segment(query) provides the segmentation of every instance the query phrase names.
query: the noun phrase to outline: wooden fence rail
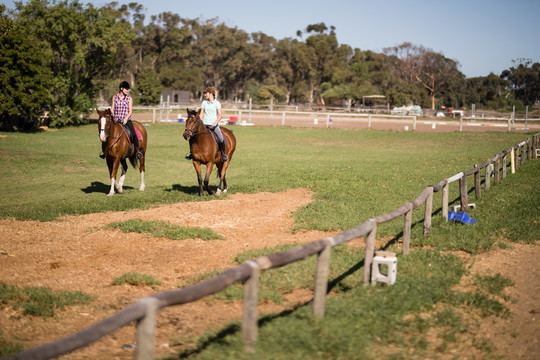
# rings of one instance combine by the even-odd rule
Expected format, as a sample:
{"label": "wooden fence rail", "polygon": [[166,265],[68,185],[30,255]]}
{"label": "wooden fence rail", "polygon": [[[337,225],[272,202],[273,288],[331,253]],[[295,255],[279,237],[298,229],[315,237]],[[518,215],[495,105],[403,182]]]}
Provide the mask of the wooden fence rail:
{"label": "wooden fence rail", "polygon": [[260,271],[281,267],[314,255],[318,255],[315,273],[312,311],[315,317],[323,317],[327,292],[331,248],[360,237],[366,236],[366,249],[364,257],[363,285],[369,284],[371,267],[374,255],[377,225],[404,216],[402,253],[406,256],[409,252],[412,221],[412,211],[424,204],[423,236],[430,236],[434,193],[442,190],[442,216],[448,221],[449,184],[459,180],[461,210],[466,211],[469,206],[468,197],[467,176],[475,175],[474,189],[476,197],[480,199],[480,170],[485,168],[485,190],[489,190],[491,176],[493,171],[495,183],[499,182],[500,162],[502,158],[502,178],[506,179],[506,156],[511,153],[511,169],[517,164],[514,154],[520,157],[520,165],[524,164],[526,159],[530,160],[540,145],[540,132],[531,138],[503,151],[492,159],[488,159],[482,164],[443,180],[436,185],[427,187],[417,198],[400,206],[392,212],[369,219],[358,226],[330,237],[317,240],[289,250],[259,257],[253,260],[249,260],[238,266],[228,269],[208,280],[180,289],[158,293],[141,299],[123,310],[81,331],[61,339],[2,358],[2,360],[12,359],[37,360],[54,358],[88,345],[113,332],[133,322],[137,322],[137,346],[135,356],[137,360],[153,359],[154,337],[157,313],[160,308],[189,303],[218,292],[239,281],[245,281],[244,286],[242,333],[247,352],[254,352],[257,339],[257,306]]}

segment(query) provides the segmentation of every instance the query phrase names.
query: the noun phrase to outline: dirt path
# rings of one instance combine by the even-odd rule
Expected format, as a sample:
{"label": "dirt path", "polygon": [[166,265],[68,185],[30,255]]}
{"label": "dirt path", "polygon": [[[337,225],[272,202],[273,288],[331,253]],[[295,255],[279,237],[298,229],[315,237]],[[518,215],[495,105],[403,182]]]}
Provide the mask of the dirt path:
{"label": "dirt path", "polygon": [[[73,307],[58,313],[54,321],[22,316],[20,311],[4,306],[0,308],[0,332],[2,336],[19,339],[26,347],[39,345],[73,333],[115,313],[140,298],[157,292],[176,288],[191,276],[212,270],[230,268],[235,255],[246,250],[277,247],[276,245],[309,242],[332,234],[310,231],[291,234],[292,219],[291,213],[310,202],[312,194],[302,188],[279,193],[235,194],[224,200],[166,205],[146,210],[64,217],[61,221],[43,223],[30,221],[0,220],[0,282],[21,286],[46,286],[55,290],[79,290],[97,297],[91,306]],[[482,321],[486,334],[498,349],[498,353],[509,358],[531,359],[540,357],[538,317],[540,312],[540,273],[536,260],[540,255],[540,246],[512,245],[511,249],[483,254],[474,258],[473,271],[497,273],[513,278],[516,285],[508,290],[515,303],[507,303],[514,315],[510,320],[490,319]],[[166,354],[170,349],[171,339],[183,338],[187,343],[210,327],[218,328],[231,319],[241,317],[241,303],[224,304],[202,300],[197,302],[160,311],[156,341],[156,354]],[[158,220],[184,226],[209,228],[223,236],[225,240],[204,241],[197,239],[178,241],[104,229],[105,224],[128,219]],[[134,344],[134,325],[122,329],[94,344],[63,357],[67,359],[132,359],[134,350],[126,345]],[[148,287],[110,286],[112,279],[132,271],[152,276],[164,282],[157,291]],[[289,296],[286,305],[310,300],[311,292],[305,291]],[[261,305],[259,312],[280,311],[281,307],[273,305]],[[360,239],[352,245],[362,245]]]}

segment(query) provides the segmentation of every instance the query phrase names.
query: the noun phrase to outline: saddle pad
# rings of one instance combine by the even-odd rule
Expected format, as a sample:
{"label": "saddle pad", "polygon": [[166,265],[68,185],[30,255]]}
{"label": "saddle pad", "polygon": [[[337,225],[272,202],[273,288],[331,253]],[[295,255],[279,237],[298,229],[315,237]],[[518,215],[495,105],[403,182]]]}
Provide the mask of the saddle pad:
{"label": "saddle pad", "polygon": [[[132,138],[131,133],[128,127],[122,124],[122,127],[124,131],[125,132],[129,142],[132,143]],[[139,130],[135,127],[134,127],[138,140],[140,141],[142,140],[142,136]]]}

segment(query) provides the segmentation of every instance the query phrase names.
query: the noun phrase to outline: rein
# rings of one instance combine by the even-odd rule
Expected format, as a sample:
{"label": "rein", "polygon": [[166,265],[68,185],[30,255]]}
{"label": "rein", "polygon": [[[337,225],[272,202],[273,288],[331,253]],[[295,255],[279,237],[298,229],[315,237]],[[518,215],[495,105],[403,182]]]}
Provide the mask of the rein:
{"label": "rein", "polygon": [[[123,133],[119,134],[121,135],[117,137],[110,136],[110,132],[112,127],[112,123],[110,127],[109,125],[108,131],[104,129],[106,136],[106,138],[110,138],[109,137],[114,140],[116,140],[109,146],[112,147],[118,143],[118,142],[122,136]],[[109,122],[116,124],[120,124],[117,121],[116,122],[112,116],[107,116]]]}
{"label": "rein", "polygon": [[[196,135],[201,134],[206,132],[210,132],[210,130],[206,128],[202,131],[201,132],[197,132],[196,130],[186,128],[185,131],[188,132],[188,133],[190,137],[194,137]],[[193,128],[196,129],[199,127],[199,122],[201,122],[201,120],[199,116],[191,116],[187,119],[191,118],[195,118],[196,119]]]}

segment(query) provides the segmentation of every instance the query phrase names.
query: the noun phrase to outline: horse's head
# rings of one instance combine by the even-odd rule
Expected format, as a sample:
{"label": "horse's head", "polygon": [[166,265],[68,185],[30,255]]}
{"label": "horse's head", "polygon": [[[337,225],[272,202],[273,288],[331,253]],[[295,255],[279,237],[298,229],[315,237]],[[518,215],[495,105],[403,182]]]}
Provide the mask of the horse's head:
{"label": "horse's head", "polygon": [[102,142],[105,142],[110,131],[110,125],[113,118],[110,108],[103,111],[97,110],[99,117],[98,123],[99,131],[99,137]]}
{"label": "horse's head", "polygon": [[187,109],[187,118],[185,123],[186,127],[184,132],[183,135],[184,139],[187,140],[193,136],[198,132],[197,128],[201,125],[201,120],[199,116],[200,112],[200,110],[192,110],[188,108]]}

